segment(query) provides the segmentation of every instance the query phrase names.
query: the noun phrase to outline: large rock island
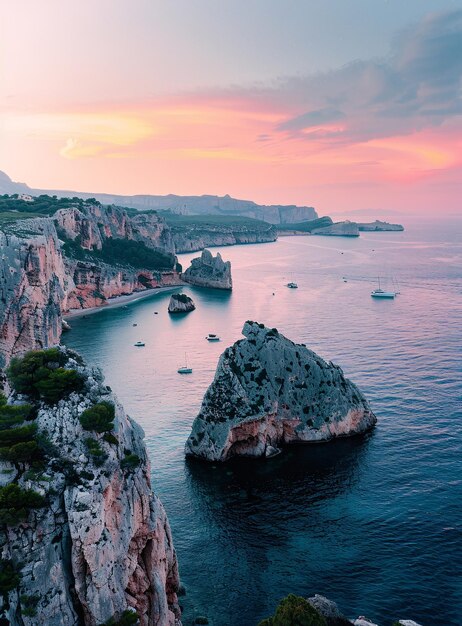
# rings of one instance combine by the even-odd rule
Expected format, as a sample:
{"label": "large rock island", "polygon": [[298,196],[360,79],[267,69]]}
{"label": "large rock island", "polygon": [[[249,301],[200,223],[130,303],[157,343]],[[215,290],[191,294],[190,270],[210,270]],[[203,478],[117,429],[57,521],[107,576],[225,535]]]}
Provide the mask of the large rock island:
{"label": "large rock island", "polygon": [[167,518],[161,502],[152,492],[149,466],[141,428],[128,417],[96,368],[88,368],[77,354],[61,348],[28,353],[25,358],[11,362],[10,381],[13,390],[7,405],[5,397],[0,398],[0,566],[0,621],[15,626],[70,626],[131,623],[130,612],[136,613],[141,626],[179,626],[180,618],[176,592],[179,584],[177,562]]}
{"label": "large rock island", "polygon": [[205,394],[199,415],[195,419],[185,450],[186,454],[212,461],[225,461],[235,456],[263,457],[277,454],[280,444],[318,442],[365,432],[374,426],[376,419],[363,395],[355,385],[345,377],[340,367],[332,363],[328,363],[303,345],[293,343],[276,330],[248,320],[243,327],[244,339],[238,341],[221,355],[213,382]]}
{"label": "large rock island", "polygon": [[359,231],[377,232],[380,231],[404,231],[404,227],[400,224],[394,224],[378,220],[373,221],[375,222],[367,223],[357,223]]}
{"label": "large rock island", "polygon": [[184,281],[196,286],[228,290],[232,290],[231,264],[229,261],[224,262],[219,252],[215,258],[209,250],[204,250],[201,256],[192,260],[190,267],[180,276]]}
{"label": "large rock island", "polygon": [[193,311],[196,308],[192,298],[182,293],[172,294],[169,302],[168,309],[169,314],[186,313]]}

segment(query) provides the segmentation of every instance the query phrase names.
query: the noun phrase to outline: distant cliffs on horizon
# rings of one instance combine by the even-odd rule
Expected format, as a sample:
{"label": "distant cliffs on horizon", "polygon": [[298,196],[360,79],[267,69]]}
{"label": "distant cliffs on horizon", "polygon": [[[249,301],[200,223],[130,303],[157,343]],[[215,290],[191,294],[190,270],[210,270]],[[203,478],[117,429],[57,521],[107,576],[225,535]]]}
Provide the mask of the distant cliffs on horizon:
{"label": "distant cliffs on horizon", "polygon": [[139,210],[167,210],[188,215],[198,215],[211,214],[227,216],[239,215],[265,221],[274,224],[295,223],[308,220],[316,219],[318,215],[314,207],[290,205],[261,205],[249,200],[236,199],[227,194],[223,196],[212,195],[190,196],[182,196],[173,194],[163,195],[152,195],[148,194],[126,195],[84,192],[69,190],[37,189],[31,188],[27,184],[14,182],[8,175],[0,170],[0,194],[25,194],[38,195],[42,194],[55,195],[59,197],[78,197],[84,199],[94,198],[103,204],[113,204]]}

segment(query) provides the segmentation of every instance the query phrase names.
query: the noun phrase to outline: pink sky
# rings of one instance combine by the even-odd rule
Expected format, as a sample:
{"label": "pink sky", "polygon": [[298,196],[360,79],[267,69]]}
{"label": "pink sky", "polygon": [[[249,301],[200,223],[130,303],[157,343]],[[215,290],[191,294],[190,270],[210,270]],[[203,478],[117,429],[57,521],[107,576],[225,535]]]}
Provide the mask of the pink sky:
{"label": "pink sky", "polygon": [[[362,209],[421,213],[458,213],[462,189],[461,51],[462,11],[454,11],[449,1],[446,10],[419,15],[409,25],[383,21],[390,32],[388,44],[378,38],[377,49],[355,50],[351,41],[336,59],[320,48],[318,64],[313,50],[303,48],[302,38],[297,44],[308,71],[296,66],[297,55],[288,58],[289,32],[279,44],[285,65],[271,78],[271,61],[249,58],[249,68],[237,54],[242,74],[233,64],[237,44],[221,33],[229,48],[221,54],[222,76],[213,51],[191,33],[183,51],[181,59],[165,59],[169,72],[164,74],[162,49],[153,49],[144,27],[141,8],[126,32],[110,26],[99,42],[95,19],[101,29],[102,15],[92,15],[74,8],[71,13],[55,0],[46,0],[39,11],[34,3],[21,0],[2,11],[0,135],[0,168],[13,178],[34,187],[117,193],[229,194],[263,203],[312,204],[323,214]],[[113,19],[127,19],[118,0],[112,5],[103,0],[101,6],[117,7]],[[85,17],[86,37],[76,37],[75,26]],[[23,29],[5,27],[23,16]],[[189,76],[183,69],[189,54],[192,59]],[[179,15],[168,16],[175,27],[181,21]],[[181,62],[181,79],[175,80],[175,69]],[[55,38],[48,37],[60,24],[63,28]],[[207,51],[210,59],[210,75],[204,65]],[[142,1],[147,20],[150,5]],[[56,17],[50,19],[51,9],[56,8]],[[139,48],[129,51],[136,40]]]}

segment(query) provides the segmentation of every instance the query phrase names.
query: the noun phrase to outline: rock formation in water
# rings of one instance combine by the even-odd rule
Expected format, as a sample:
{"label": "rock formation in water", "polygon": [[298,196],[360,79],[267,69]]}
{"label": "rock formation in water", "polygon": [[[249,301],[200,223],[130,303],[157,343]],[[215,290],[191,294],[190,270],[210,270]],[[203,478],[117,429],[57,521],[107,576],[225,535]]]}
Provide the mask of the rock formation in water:
{"label": "rock formation in water", "polygon": [[273,225],[265,222],[239,217],[232,219],[228,218],[224,224],[222,216],[210,216],[204,220],[202,215],[196,218],[187,216],[170,216],[166,215],[165,219],[171,230],[176,252],[180,253],[191,252],[214,246],[228,246],[240,244],[248,244],[274,242],[277,238],[277,231]]}
{"label": "rock formation in water", "polygon": [[293,343],[275,330],[254,322],[246,322],[243,329],[244,339],[238,341],[221,355],[213,382],[205,394],[200,412],[195,420],[185,448],[186,454],[212,461],[225,461],[235,456],[263,457],[277,454],[280,444],[318,442],[365,432],[374,426],[376,419],[363,395],[355,385],[345,377],[340,367],[332,363],[328,363],[303,345]]}
{"label": "rock formation in water", "polygon": [[67,300],[66,293],[69,287],[69,282],[54,225],[50,218],[36,218],[25,220],[19,220],[2,226],[0,234],[0,247],[1,251],[0,272],[0,369],[10,357],[30,349],[46,347],[58,343],[61,333],[61,311],[66,305]]}
{"label": "rock formation in water", "polygon": [[[290,594],[280,602],[276,609],[275,615],[261,621],[258,626],[279,626],[282,624],[311,624],[315,626],[379,626],[361,615],[355,620],[350,620],[343,615],[339,609],[336,603],[323,596],[316,594],[315,596],[306,599],[302,597]],[[400,620],[395,622],[390,626],[420,626],[412,620]]]}
{"label": "rock formation in water", "polygon": [[183,313],[187,313],[196,309],[193,299],[182,293],[178,293],[171,296],[168,307],[168,311],[170,314]]}
{"label": "rock formation in water", "polygon": [[404,227],[399,224],[393,224],[378,220],[373,221],[375,222],[367,223],[357,223],[359,231],[404,231]]}
{"label": "rock formation in water", "polygon": [[[86,367],[80,357],[68,349],[55,348],[44,352],[29,354],[28,373],[35,372],[35,379],[24,377],[24,362],[17,364],[10,384],[16,389],[9,398],[10,408],[0,401],[0,481],[0,565],[11,574],[8,580],[2,579],[3,594],[0,598],[0,616],[13,626],[99,626],[114,618],[114,625],[127,610],[137,612],[141,626],[180,626],[180,614],[176,593],[179,584],[177,562],[167,518],[161,502],[151,490],[149,466],[141,428],[127,416],[98,369]],[[23,411],[21,419],[12,425],[13,411]],[[29,408],[17,408],[26,402],[31,403]]]}
{"label": "rock formation in water", "polygon": [[311,231],[312,236],[313,235],[340,236],[349,237],[359,237],[359,232],[358,225],[354,222],[348,221],[333,223],[332,225],[320,228],[316,228]]}
{"label": "rock formation in water", "polygon": [[224,262],[219,252],[215,258],[209,250],[204,250],[201,256],[192,260],[190,266],[181,276],[184,281],[196,286],[228,290],[232,290],[231,264],[229,261]]}

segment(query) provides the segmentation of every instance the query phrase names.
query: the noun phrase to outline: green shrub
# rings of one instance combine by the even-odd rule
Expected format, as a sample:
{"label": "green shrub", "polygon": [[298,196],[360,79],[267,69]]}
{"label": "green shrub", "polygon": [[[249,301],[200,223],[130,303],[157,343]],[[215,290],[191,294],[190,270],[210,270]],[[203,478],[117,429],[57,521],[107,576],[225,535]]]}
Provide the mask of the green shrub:
{"label": "green shrub", "polygon": [[5,598],[6,594],[14,589],[19,585],[20,581],[20,577],[13,564],[12,560],[0,560],[0,594]]}
{"label": "green shrub", "polygon": [[87,438],[84,442],[89,453],[92,457],[94,464],[98,467],[102,466],[105,461],[108,457],[97,440],[91,438]]}
{"label": "green shrub", "polygon": [[109,433],[105,433],[103,437],[103,440],[112,445],[118,445],[119,441],[117,437],[113,434],[108,432]]}
{"label": "green shrub", "polygon": [[100,433],[112,431],[114,427],[115,408],[113,404],[106,401],[97,403],[83,412],[79,419],[82,426],[85,430],[90,430]]}
{"label": "green shrub", "polygon": [[280,602],[273,617],[268,618],[260,622],[258,626],[327,626],[327,622],[323,616],[303,598],[290,594]]}
{"label": "green shrub", "polygon": [[37,432],[37,424],[29,424],[29,425],[18,427],[0,431],[0,446],[5,447],[13,445],[17,443],[22,442],[29,441],[33,439]]}
{"label": "green shrub", "polygon": [[125,610],[119,618],[113,617],[106,621],[103,626],[135,626],[139,621],[138,615],[130,610]]}
{"label": "green shrub", "polygon": [[14,483],[10,484],[0,488],[0,524],[5,524],[10,526],[14,526],[18,523],[27,519],[30,510],[36,508],[41,508],[45,506],[45,498],[41,495],[33,490],[25,489]]}
{"label": "green shrub", "polygon": [[41,597],[37,595],[21,595],[20,600],[21,601],[22,615],[28,617],[35,617],[37,614],[37,605]]}
{"label": "green shrub", "polygon": [[28,352],[23,358],[13,358],[7,371],[8,377],[13,388],[19,393],[27,395],[35,399],[41,399],[50,404],[54,404],[72,392],[82,390],[84,383],[84,377],[73,369],[66,369],[62,367],[68,358],[58,348],[53,348],[45,350]]}
{"label": "green shrub", "polygon": [[126,454],[125,458],[121,461],[121,468],[131,470],[136,468],[140,464],[141,460],[139,456],[135,454],[131,453],[127,454]]}
{"label": "green shrub", "polygon": [[2,394],[0,394],[0,431],[10,428],[13,426],[20,424],[26,420],[30,419],[33,413],[33,409],[31,405],[27,404],[19,405],[8,405],[6,397]]}
{"label": "green shrub", "polygon": [[41,459],[43,455],[36,441],[29,441],[25,442],[21,442],[14,445],[9,448],[0,448],[0,460],[7,461],[13,463],[31,463]]}

